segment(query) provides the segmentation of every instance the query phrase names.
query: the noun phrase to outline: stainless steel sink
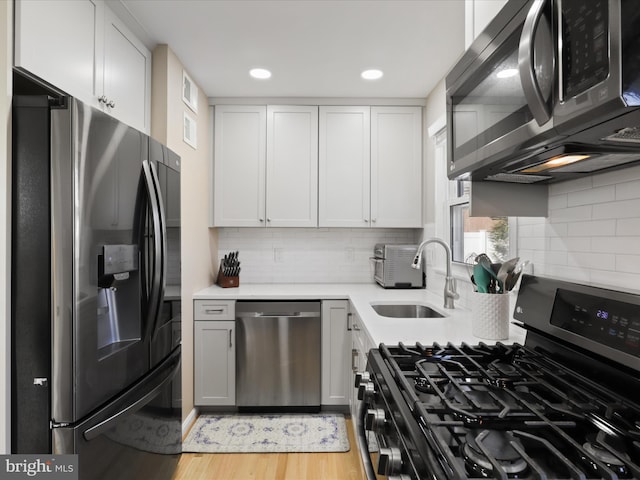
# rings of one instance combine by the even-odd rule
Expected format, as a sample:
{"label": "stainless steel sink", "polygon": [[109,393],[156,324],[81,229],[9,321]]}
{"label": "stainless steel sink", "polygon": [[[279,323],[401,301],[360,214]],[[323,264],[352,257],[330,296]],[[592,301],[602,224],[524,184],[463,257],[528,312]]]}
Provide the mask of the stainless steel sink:
{"label": "stainless steel sink", "polygon": [[444,315],[428,306],[420,304],[372,304],[372,307],[377,314],[385,317],[400,318],[443,318]]}

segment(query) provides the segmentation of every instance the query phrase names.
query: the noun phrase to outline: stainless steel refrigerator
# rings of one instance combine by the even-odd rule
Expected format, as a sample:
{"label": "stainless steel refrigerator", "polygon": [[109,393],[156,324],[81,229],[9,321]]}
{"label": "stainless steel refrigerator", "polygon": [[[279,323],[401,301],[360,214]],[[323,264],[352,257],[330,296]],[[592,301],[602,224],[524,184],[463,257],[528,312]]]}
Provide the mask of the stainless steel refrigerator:
{"label": "stainless steel refrigerator", "polygon": [[[78,453],[80,479],[170,478],[181,452],[179,260],[179,243],[180,213],[179,157],[144,134],[69,96],[30,95],[13,97],[12,226],[12,453]],[[173,285],[167,285],[168,270],[173,269]],[[165,298],[168,288],[178,292],[175,297]]]}

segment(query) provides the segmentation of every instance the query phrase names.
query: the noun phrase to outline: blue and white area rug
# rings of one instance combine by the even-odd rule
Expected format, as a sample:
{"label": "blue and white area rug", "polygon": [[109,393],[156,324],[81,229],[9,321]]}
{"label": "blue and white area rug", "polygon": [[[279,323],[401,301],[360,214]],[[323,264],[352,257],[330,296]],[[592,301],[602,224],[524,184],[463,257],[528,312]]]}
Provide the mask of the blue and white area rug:
{"label": "blue and white area rug", "polygon": [[350,449],[344,416],[340,414],[305,414],[259,415],[238,414],[228,415],[203,414],[199,416],[183,443],[183,452],[210,453],[254,453],[299,452],[346,452]]}

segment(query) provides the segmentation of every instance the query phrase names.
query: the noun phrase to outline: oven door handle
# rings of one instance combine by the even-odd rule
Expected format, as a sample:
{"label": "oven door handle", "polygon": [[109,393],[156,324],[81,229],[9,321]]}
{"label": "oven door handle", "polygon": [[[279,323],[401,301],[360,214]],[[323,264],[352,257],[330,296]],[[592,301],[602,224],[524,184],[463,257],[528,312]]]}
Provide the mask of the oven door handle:
{"label": "oven door handle", "polygon": [[520,40],[518,56],[519,73],[526,101],[531,112],[539,125],[541,126],[548,122],[551,118],[551,112],[547,103],[544,98],[537,80],[536,75],[534,62],[535,46],[535,38],[546,0],[536,0],[532,6],[526,18],[523,28]]}
{"label": "oven door handle", "polygon": [[360,441],[361,442],[357,442],[360,448],[360,453],[367,480],[375,480],[378,478],[375,473],[374,467],[371,460],[368,449],[367,435],[365,429],[365,418],[367,407],[366,402],[361,401],[357,409],[356,434]]}

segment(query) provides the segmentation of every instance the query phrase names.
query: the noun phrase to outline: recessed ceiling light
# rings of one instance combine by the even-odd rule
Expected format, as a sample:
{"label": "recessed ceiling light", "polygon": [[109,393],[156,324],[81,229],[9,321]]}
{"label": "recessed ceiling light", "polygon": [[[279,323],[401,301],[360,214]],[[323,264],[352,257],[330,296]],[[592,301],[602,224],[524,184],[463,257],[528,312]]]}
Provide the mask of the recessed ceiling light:
{"label": "recessed ceiling light", "polygon": [[271,77],[271,73],[269,70],[261,68],[254,68],[249,71],[250,76],[257,79],[267,79]]}
{"label": "recessed ceiling light", "polygon": [[364,79],[369,80],[375,80],[380,78],[383,76],[383,72],[381,70],[375,69],[369,69],[371,70],[366,70],[361,73],[361,77]]}
{"label": "recessed ceiling light", "polygon": [[508,69],[505,69],[500,71],[495,74],[499,78],[507,78],[512,77],[518,74],[518,69],[512,68]]}

